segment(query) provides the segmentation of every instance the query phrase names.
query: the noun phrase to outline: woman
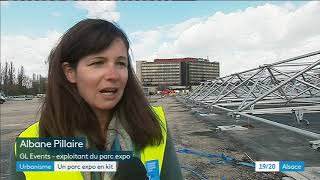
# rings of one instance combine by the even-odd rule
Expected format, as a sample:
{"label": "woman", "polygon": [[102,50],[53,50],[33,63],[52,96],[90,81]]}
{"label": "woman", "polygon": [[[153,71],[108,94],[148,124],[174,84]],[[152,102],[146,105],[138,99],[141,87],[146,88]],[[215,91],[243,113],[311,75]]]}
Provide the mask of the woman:
{"label": "woman", "polygon": [[[42,107],[40,121],[22,132],[18,137],[80,137],[85,136],[91,149],[121,151],[133,151],[138,163],[143,163],[143,167],[154,160],[158,163],[159,173],[152,178],[157,179],[181,179],[181,172],[172,142],[168,132],[162,107],[151,107],[145,97],[140,87],[131,65],[129,53],[129,43],[124,31],[108,21],[96,19],[86,19],[76,24],[65,33],[56,47],[52,50],[48,59],[49,66],[48,79],[48,85],[45,100]],[[90,179],[135,179],[131,167],[127,175],[124,169],[130,166],[120,165],[116,173],[78,172],[35,172],[13,173],[11,177],[15,179]],[[144,179],[147,175],[141,176],[141,172],[138,177]],[[148,176],[151,175],[144,169]]]}

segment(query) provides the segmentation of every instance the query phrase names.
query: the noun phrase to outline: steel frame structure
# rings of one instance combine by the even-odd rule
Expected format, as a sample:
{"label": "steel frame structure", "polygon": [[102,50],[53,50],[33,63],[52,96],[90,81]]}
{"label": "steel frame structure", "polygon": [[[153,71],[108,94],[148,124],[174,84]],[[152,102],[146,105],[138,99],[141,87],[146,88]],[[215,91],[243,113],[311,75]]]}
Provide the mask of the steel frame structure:
{"label": "steel frame structure", "polygon": [[224,105],[233,102],[232,105],[237,107],[237,111],[241,112],[257,104],[279,103],[280,104],[285,105],[297,103],[318,104],[320,99],[320,51],[311,53],[270,64],[265,64],[256,68],[222,77],[212,81],[203,82],[185,98],[192,101],[204,103],[210,105],[225,103]]}
{"label": "steel frame structure", "polygon": [[255,68],[226,76],[210,81],[203,82],[188,95],[184,97],[186,101],[192,103],[209,107],[220,107],[237,114],[274,113],[290,113],[296,110],[297,121],[303,119],[300,111],[309,112],[320,112],[320,50],[310,53],[269,64],[265,64]]}

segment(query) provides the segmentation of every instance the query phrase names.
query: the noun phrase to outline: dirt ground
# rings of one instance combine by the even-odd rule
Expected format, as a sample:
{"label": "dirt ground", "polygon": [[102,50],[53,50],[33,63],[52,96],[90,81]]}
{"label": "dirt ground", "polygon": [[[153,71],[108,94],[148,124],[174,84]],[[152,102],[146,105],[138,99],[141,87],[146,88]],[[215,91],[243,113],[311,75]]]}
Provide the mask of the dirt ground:
{"label": "dirt ground", "polygon": [[[250,160],[240,148],[240,146],[224,133],[216,130],[206,122],[201,120],[195,115],[184,105],[177,101],[175,97],[167,97],[163,98],[155,97],[151,99],[152,104],[161,105],[164,107],[167,121],[176,150],[191,150],[195,152],[202,153],[202,155],[209,155],[204,153],[208,153],[216,155],[222,153],[226,156],[232,157],[238,161],[245,162],[250,162]],[[225,161],[221,158],[210,158],[203,156],[193,154],[181,153],[177,152],[177,155],[182,168],[182,172],[185,179],[210,179],[214,180],[218,179],[229,180],[234,180],[277,179],[281,179],[286,176],[281,173],[269,173],[255,172],[254,168],[252,167],[238,165],[233,161]]]}

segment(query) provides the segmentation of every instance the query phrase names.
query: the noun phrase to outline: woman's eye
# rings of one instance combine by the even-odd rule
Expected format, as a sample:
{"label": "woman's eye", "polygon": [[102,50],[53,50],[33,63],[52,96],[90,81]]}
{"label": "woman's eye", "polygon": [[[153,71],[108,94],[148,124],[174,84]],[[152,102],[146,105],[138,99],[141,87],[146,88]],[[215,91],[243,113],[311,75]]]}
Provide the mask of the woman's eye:
{"label": "woman's eye", "polygon": [[124,62],[118,62],[119,65],[127,67],[127,64]]}
{"label": "woman's eye", "polygon": [[104,63],[101,61],[95,61],[97,62],[93,62],[89,65],[102,65]]}

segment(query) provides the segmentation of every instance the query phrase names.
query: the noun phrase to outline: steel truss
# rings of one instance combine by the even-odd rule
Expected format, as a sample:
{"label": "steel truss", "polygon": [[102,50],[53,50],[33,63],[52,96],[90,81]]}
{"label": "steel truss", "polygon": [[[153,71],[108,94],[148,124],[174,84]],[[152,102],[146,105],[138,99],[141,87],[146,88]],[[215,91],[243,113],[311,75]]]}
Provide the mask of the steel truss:
{"label": "steel truss", "polygon": [[281,61],[271,64],[265,64],[256,68],[216,79],[217,80],[203,82],[188,96],[186,98],[193,101],[205,103],[209,105],[219,104],[237,106],[237,111],[241,112],[248,109],[253,106],[259,104],[265,104],[276,103],[284,105],[299,103],[314,104],[318,104],[320,99],[320,51],[315,52]]}
{"label": "steel truss", "polygon": [[237,113],[265,114],[266,113],[295,113],[298,122],[303,121],[303,115],[302,111],[307,112],[320,112],[320,51],[314,52],[284,60],[270,64],[265,64],[256,68],[222,77],[212,81],[203,82],[185,98],[189,102],[204,105],[208,107],[222,107]]}

